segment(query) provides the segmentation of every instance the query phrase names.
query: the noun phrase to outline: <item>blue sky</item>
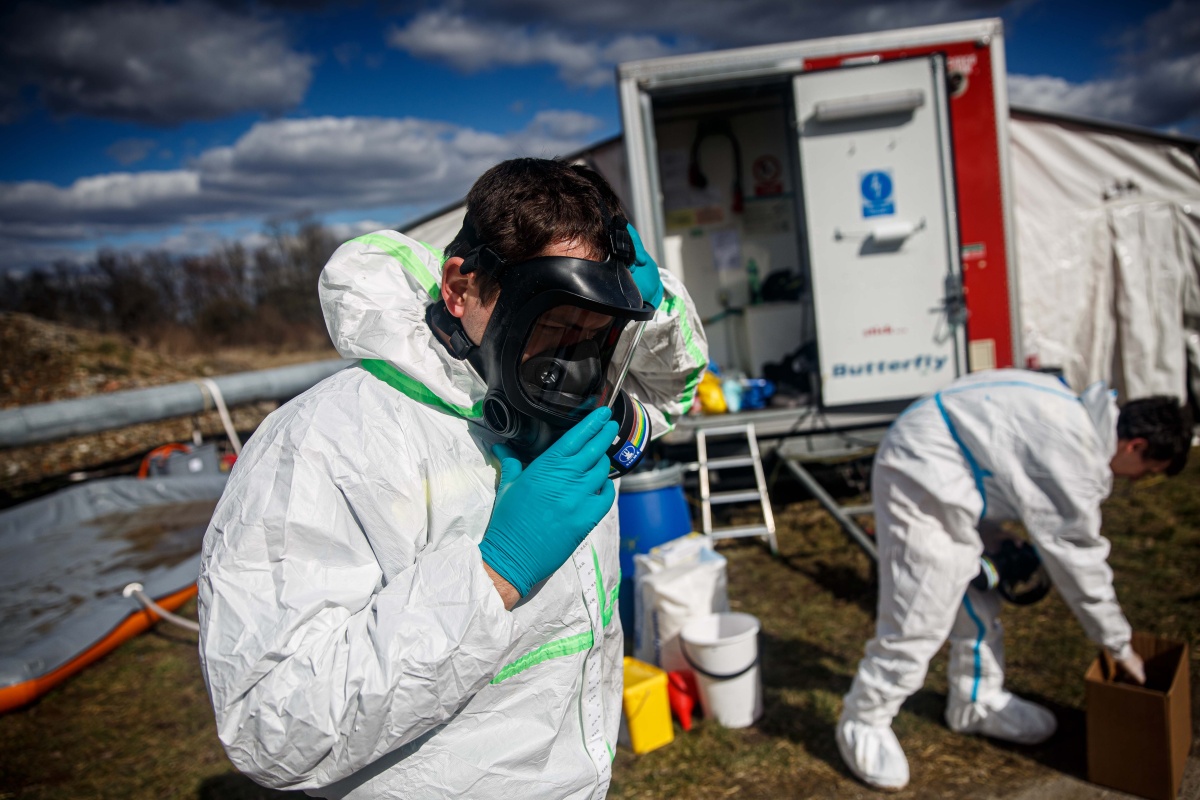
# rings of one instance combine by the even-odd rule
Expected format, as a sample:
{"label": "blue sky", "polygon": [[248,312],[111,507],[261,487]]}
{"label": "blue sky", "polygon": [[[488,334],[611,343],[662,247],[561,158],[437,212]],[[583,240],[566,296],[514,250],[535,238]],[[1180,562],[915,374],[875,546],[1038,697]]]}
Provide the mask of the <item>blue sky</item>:
{"label": "blue sky", "polygon": [[459,198],[483,169],[512,155],[562,155],[619,132],[620,121],[613,80],[614,64],[624,60],[996,16],[1004,19],[1012,102],[1200,137],[1200,3],[1195,0],[931,0],[741,0],[597,0],[587,3],[535,0],[353,2],[204,0],[81,2],[10,2],[0,16],[5,35],[0,43],[0,265],[9,268],[90,257],[99,247],[201,252],[231,239],[255,243],[267,219],[309,214],[350,235],[364,229],[392,227]]}

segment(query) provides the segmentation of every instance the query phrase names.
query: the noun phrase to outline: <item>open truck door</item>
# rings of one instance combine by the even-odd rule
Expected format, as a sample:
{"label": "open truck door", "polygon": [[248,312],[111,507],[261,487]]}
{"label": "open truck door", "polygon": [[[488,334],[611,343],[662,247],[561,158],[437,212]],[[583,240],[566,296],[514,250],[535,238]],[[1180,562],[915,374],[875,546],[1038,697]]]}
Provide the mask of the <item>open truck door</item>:
{"label": "open truck door", "polygon": [[932,392],[966,371],[965,311],[960,263],[944,59],[939,54],[800,74],[793,81],[808,265],[819,363],[821,405],[829,407],[900,401]]}
{"label": "open truck door", "polygon": [[[711,356],[719,365],[757,378],[772,364],[774,373],[795,376],[801,408],[827,407],[834,428],[855,413],[894,414],[913,399],[946,385],[963,372],[1024,365],[1013,253],[1002,22],[992,19],[622,63],[618,68],[630,207],[640,234],[660,265],[681,277],[705,322]],[[779,274],[794,276],[792,295],[761,291]],[[804,427],[794,422],[780,425],[790,436]]]}

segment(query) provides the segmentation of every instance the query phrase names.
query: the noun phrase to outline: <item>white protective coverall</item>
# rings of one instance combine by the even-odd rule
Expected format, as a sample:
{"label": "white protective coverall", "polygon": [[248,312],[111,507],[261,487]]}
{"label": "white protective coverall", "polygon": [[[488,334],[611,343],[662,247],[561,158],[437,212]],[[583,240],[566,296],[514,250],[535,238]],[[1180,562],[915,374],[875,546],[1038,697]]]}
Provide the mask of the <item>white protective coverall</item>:
{"label": "white protective coverall", "polygon": [[[425,307],[439,295],[442,253],[390,230],[347,241],[332,257],[320,278],[321,302],[331,337],[342,356],[365,360],[330,377],[270,415],[243,450],[205,537],[199,582],[200,654],[221,740],[235,765],[259,783],[333,798],[601,798],[607,793],[621,713],[624,646],[616,606],[620,576],[616,504],[565,564],[508,612],[484,568],[478,546],[489,522],[500,471],[479,413],[486,386],[469,364],[452,358],[425,324]],[[624,387],[644,401],[657,434],[688,407],[708,356],[701,324],[681,283],[664,270],[665,297],[647,329]]]}
{"label": "white protective coverall", "polygon": [[[954,730],[968,729],[1009,700],[1002,687],[1004,658],[998,593],[968,590],[969,581],[978,573],[984,546],[978,527],[996,520],[1022,520],[1051,579],[1091,639],[1122,658],[1131,653],[1131,629],[1118,604],[1108,563],[1109,542],[1100,535],[1100,505],[1113,486],[1110,461],[1116,450],[1118,409],[1111,393],[1100,383],[1078,396],[1056,377],[1019,370],[996,370],[969,375],[907,409],[890,428],[876,456],[872,480],[879,559],[879,595],[876,636],[867,645],[842,716],[875,727],[888,727],[904,700],[923,685],[929,661],[949,635],[951,640],[947,721]],[[994,733],[983,731],[1020,741],[1022,730]]]}

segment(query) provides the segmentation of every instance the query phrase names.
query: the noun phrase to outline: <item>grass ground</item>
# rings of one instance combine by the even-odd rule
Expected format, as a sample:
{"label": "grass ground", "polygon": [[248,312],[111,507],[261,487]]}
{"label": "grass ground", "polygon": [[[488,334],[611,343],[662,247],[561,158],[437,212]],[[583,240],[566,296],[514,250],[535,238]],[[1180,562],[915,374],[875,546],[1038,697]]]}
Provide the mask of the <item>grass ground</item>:
{"label": "grass ground", "polygon": [[[761,619],[765,715],[753,728],[732,731],[705,722],[660,750],[641,756],[618,750],[610,798],[832,798],[877,796],[850,777],[837,755],[832,729],[863,645],[873,630],[874,590],[869,563],[812,501],[786,502],[783,490],[777,493],[780,557],[773,559],[759,543],[737,542],[720,548],[728,559],[730,604]],[[199,670],[194,635],[164,626],[127,644],[30,707],[0,718],[0,798],[157,798],[246,799],[282,796],[259,788],[235,772],[221,751]],[[894,725],[912,764],[913,784],[896,798],[1005,798],[1064,775],[1085,776],[1083,673],[1096,651],[1054,593],[1037,606],[1006,609],[1009,687],[1052,708],[1059,716],[1060,732],[1042,747],[1021,748],[950,734],[941,721],[946,686],[944,654],[934,661],[925,688],[907,703]],[[1200,717],[1200,455],[1181,477],[1130,490],[1120,486],[1104,510],[1119,595],[1135,628],[1190,642],[1194,726]]]}

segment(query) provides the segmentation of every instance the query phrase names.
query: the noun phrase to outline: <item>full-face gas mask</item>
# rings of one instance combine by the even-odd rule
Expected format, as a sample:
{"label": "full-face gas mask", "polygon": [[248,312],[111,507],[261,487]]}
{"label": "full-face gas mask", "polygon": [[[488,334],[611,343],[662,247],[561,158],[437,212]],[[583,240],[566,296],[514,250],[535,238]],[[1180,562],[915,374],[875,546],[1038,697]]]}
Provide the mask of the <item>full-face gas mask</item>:
{"label": "full-face gas mask", "polygon": [[489,386],[483,402],[483,423],[526,460],[532,460],[595,408],[608,405],[620,429],[608,452],[613,476],[624,474],[638,464],[650,439],[650,423],[643,405],[620,388],[646,321],[653,317],[654,309],[644,303],[629,270],[635,251],[622,217],[611,217],[603,210],[610,240],[610,254],[604,262],[551,256],[506,265],[486,244],[479,242],[469,218],[464,223],[464,239],[473,245],[460,270],[466,274],[479,268],[497,277],[501,288],[481,345],[475,346],[442,301],[434,304],[426,314],[431,326],[442,333],[453,356],[469,360]]}

